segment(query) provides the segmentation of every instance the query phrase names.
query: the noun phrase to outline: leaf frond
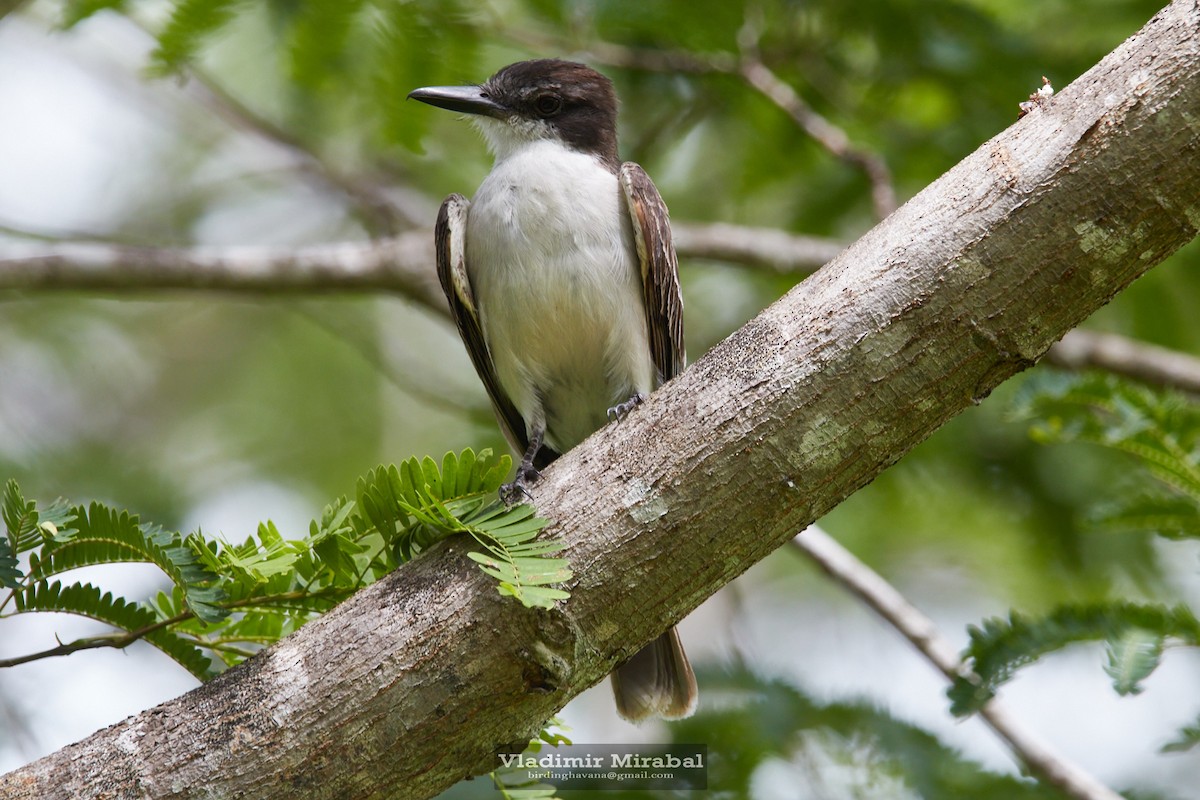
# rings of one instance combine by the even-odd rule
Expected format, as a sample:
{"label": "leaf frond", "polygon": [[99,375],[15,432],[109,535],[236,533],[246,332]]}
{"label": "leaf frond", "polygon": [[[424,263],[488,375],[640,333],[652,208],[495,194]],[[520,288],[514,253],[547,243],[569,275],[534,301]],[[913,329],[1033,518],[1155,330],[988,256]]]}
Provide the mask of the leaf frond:
{"label": "leaf frond", "polygon": [[993,696],[998,687],[1012,678],[1016,671],[1044,655],[1073,643],[1088,641],[1106,641],[1110,643],[1109,673],[1120,689],[1132,693],[1157,665],[1164,641],[1169,637],[1193,646],[1200,645],[1200,622],[1186,606],[1109,602],[1078,606],[1063,606],[1040,618],[1033,618],[1014,611],[1008,619],[992,618],[968,629],[970,642],[963,655],[979,682],[960,679],[949,691],[953,713],[960,715],[972,713]]}

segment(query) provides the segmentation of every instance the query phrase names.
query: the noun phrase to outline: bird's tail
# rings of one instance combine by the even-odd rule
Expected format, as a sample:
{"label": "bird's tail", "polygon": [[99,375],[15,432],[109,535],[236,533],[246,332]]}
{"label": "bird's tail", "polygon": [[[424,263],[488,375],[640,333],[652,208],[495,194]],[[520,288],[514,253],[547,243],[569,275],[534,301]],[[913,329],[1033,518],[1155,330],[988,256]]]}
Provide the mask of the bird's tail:
{"label": "bird's tail", "polygon": [[653,716],[669,719],[678,719],[690,716],[696,706],[698,694],[695,677],[676,630],[672,627],[618,668],[611,675],[617,710],[621,717],[629,721],[638,722]]}

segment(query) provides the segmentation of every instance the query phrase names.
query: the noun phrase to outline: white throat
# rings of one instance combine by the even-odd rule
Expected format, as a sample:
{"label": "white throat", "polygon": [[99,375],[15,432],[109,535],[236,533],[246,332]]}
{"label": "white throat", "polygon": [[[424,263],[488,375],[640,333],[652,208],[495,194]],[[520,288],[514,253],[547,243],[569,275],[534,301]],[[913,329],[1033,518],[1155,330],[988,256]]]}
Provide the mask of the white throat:
{"label": "white throat", "polygon": [[510,119],[500,119],[482,116],[470,116],[470,121],[482,135],[497,163],[511,157],[523,148],[542,141],[554,141],[554,133],[549,124],[543,120],[514,117]]}

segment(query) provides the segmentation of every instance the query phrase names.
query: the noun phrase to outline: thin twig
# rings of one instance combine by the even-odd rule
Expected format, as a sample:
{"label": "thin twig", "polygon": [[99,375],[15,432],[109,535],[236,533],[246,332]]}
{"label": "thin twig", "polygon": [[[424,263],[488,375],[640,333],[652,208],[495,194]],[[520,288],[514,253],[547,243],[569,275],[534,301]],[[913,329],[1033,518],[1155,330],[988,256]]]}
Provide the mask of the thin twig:
{"label": "thin twig", "polygon": [[[961,661],[952,645],[942,637],[933,621],[914,606],[894,587],[816,526],[812,526],[792,539],[792,544],[810,558],[829,576],[873,609],[912,643],[948,680],[971,679],[974,675]],[[984,720],[1008,745],[1016,757],[1032,771],[1076,800],[1121,800],[1120,796],[1078,765],[1058,754],[1017,722],[993,699],[984,704],[979,713]]]}
{"label": "thin twig", "polygon": [[1119,335],[1077,329],[1070,332],[1047,352],[1046,361],[1054,365],[1074,370],[1090,367],[1099,368],[1153,385],[1179,389],[1194,394],[1200,394],[1200,360],[1194,356],[1157,346],[1147,344]]}
{"label": "thin twig", "polygon": [[877,154],[853,144],[846,133],[812,108],[790,84],[786,82],[767,66],[762,57],[760,45],[765,25],[761,15],[761,8],[751,5],[747,10],[744,23],[738,34],[738,45],[740,53],[738,73],[751,86],[790,116],[794,122],[814,140],[837,158],[862,170],[870,182],[872,199],[876,216],[882,220],[896,209],[896,197],[890,170],[884,160]]}
{"label": "thin twig", "polygon": [[219,83],[194,67],[188,67],[185,87],[194,94],[199,103],[209,108],[231,124],[289,153],[304,172],[319,179],[340,192],[363,217],[364,224],[373,235],[394,235],[404,229],[416,227],[420,221],[395,203],[378,187],[343,174],[304,141],[253,111],[223,88]]}
{"label": "thin twig", "polygon": [[[82,638],[45,650],[6,659],[0,659],[0,669],[16,666],[38,660],[65,655],[91,649],[108,648],[123,649],[157,631],[194,618],[194,613],[189,610],[139,629],[122,633]],[[336,589],[327,589],[312,593],[295,591],[217,604],[222,608],[230,611],[272,607],[293,600],[333,597],[341,599],[352,594],[354,590]],[[201,639],[195,642],[200,647],[208,646]]]}
{"label": "thin twig", "polygon": [[[755,47],[746,42],[740,57],[726,52],[696,53],[684,50],[636,48],[599,40],[589,40],[581,48],[593,61],[614,67],[652,72],[700,74],[724,74],[738,77],[787,114],[797,126],[835,157],[863,171],[871,185],[872,202],[876,216],[881,220],[896,209],[897,201],[890,169],[880,155],[854,144],[845,132],[809,106],[790,84],[785,82],[763,62]],[[561,42],[525,32],[506,31],[507,38],[535,49],[562,49]]]}
{"label": "thin twig", "polygon": [[[218,81],[195,64],[191,63],[180,68],[180,86],[199,106],[210,110],[234,128],[250,134],[287,155],[300,171],[344,196],[359,215],[364,226],[372,236],[392,235],[421,224],[421,215],[419,210],[394,201],[380,186],[349,176],[338,169],[310,144],[252,109],[224,88]],[[131,28],[152,41],[156,40],[156,34],[145,21],[130,13],[117,17]]]}
{"label": "thin twig", "polygon": [[791,85],[782,80],[760,60],[752,58],[740,62],[739,73],[746,82],[790,116],[794,122],[814,140],[837,158],[862,170],[871,184],[871,194],[875,215],[880,219],[887,217],[898,207],[890,170],[884,160],[877,154],[853,144],[847,134],[809,106]]}

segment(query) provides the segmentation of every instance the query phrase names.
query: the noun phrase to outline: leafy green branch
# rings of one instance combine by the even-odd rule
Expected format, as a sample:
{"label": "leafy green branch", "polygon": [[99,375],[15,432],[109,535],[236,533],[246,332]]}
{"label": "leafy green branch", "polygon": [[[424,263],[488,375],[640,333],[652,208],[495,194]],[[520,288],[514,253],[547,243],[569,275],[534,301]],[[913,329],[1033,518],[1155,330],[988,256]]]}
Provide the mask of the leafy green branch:
{"label": "leafy green branch", "polygon": [[[509,457],[465,450],[460,454],[447,453],[440,465],[428,458],[375,469],[358,480],[354,500],[338,497],[300,539],[286,539],[271,521],[260,524],[256,534],[237,544],[169,531],[99,503],[71,506],[62,500],[43,506],[25,498],[15,481],[8,481],[0,507],[7,533],[0,537],[0,590],[0,619],[32,612],[64,612],[100,621],[115,629],[113,633],[81,638],[49,649],[1,660],[0,668],[99,647],[123,648],[142,639],[154,645],[204,681],[274,642],[449,535],[463,532],[475,538],[485,552],[473,554],[484,572],[498,579],[498,591],[529,606],[549,607],[568,594],[551,586],[572,577],[565,560],[554,556],[560,544],[536,539],[546,523],[527,506],[506,507],[494,497],[511,465]],[[171,588],[144,602],[132,602],[85,581],[65,582],[60,577],[80,567],[127,562],[153,563],[171,581]]]}
{"label": "leafy green branch", "polygon": [[1188,646],[1200,646],[1200,623],[1189,609],[1182,605],[1169,608],[1160,605],[1117,602],[1112,601],[1080,606],[1062,606],[1037,619],[1014,611],[1007,619],[992,618],[969,628],[970,642],[964,654],[979,682],[960,678],[950,690],[954,713],[960,715],[972,713],[993,696],[998,687],[1012,678],[1018,669],[1032,663],[1042,656],[1073,643],[1088,641],[1104,641],[1108,644],[1106,672],[1112,677],[1115,690],[1122,695],[1141,693],[1141,684],[1159,665],[1166,643],[1171,639]]}
{"label": "leafy green branch", "polygon": [[[1088,520],[1099,531],[1151,532],[1169,539],[1200,537],[1200,407],[1183,394],[1153,390],[1106,374],[1043,372],[1028,378],[1014,402],[1015,417],[1032,421],[1031,435],[1043,444],[1077,442],[1102,446],[1131,456],[1135,468],[1108,490],[1109,497],[1089,511]],[[1200,621],[1187,605],[1113,600],[1080,605],[1064,605],[1036,618],[1013,610],[1006,619],[992,618],[968,629],[970,642],[963,655],[971,670],[969,677],[959,678],[949,691],[954,714],[963,715],[977,712],[1016,672],[1047,654],[1079,642],[1106,642],[1106,671],[1119,695],[1136,695],[1160,663],[1168,646],[1200,647]],[[1186,750],[1200,743],[1200,726],[1191,726],[1163,748],[1165,753]]]}

